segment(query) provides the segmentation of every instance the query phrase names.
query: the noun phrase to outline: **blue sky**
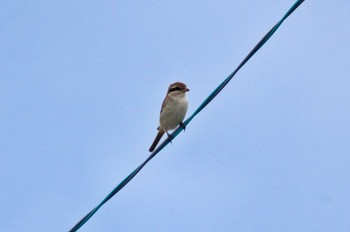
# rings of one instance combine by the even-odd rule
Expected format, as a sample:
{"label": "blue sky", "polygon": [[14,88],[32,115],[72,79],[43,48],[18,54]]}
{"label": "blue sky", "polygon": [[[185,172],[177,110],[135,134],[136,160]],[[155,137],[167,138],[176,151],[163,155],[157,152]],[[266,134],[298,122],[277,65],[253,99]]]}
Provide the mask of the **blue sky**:
{"label": "blue sky", "polygon": [[[284,14],[292,5],[294,1],[104,1],[5,1],[0,9],[0,174],[1,212],[0,229],[4,231],[67,231],[102,200],[108,193],[149,155],[148,149],[156,134],[160,107],[169,83],[182,80],[189,88],[189,116],[220,82],[228,76],[260,39]],[[122,190],[96,213],[79,231],[279,231],[288,232],[332,231],[343,232],[350,230],[350,68],[349,64],[350,42],[350,3],[346,1],[306,1],[285,22],[270,40],[241,70],[223,91],[188,125],[187,129],[159,154]]]}

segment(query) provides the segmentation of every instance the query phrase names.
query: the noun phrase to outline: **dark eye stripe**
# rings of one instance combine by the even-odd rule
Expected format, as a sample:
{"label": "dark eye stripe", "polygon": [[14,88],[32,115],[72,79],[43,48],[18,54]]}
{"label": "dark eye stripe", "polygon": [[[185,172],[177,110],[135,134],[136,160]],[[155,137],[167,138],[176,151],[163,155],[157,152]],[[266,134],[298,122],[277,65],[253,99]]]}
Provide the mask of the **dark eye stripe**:
{"label": "dark eye stripe", "polygon": [[179,87],[176,87],[172,88],[168,91],[171,92],[175,91],[179,91],[182,89]]}

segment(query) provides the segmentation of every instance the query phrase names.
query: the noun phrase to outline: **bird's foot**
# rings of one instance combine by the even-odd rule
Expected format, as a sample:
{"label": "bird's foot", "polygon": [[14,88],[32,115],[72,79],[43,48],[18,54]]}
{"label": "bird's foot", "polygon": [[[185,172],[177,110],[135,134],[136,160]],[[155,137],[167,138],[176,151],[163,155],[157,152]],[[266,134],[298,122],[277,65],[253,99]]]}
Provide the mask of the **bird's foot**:
{"label": "bird's foot", "polygon": [[172,144],[172,140],[175,138],[168,132],[166,132],[168,137],[169,142]]}
{"label": "bird's foot", "polygon": [[179,126],[183,128],[184,132],[186,128],[186,126],[182,121],[181,123],[180,121]]}

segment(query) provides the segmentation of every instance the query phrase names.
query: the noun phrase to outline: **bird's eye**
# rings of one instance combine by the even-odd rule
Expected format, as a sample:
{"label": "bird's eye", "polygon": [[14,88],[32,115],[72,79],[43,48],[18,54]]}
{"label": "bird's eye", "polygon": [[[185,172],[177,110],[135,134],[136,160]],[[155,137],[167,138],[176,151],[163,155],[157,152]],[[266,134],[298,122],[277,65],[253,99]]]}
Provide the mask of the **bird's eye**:
{"label": "bird's eye", "polygon": [[179,87],[173,87],[175,88],[172,88],[168,91],[170,92],[179,91],[182,89]]}

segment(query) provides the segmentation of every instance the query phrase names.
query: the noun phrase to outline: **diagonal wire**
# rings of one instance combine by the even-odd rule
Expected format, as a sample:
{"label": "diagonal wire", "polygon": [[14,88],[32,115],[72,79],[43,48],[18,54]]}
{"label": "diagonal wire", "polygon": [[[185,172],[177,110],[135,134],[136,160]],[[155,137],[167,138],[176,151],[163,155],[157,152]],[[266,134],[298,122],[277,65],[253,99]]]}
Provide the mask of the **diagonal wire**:
{"label": "diagonal wire", "polygon": [[[221,91],[229,82],[234,76],[254,54],[264,45],[279,27],[290,14],[302,4],[305,0],[297,0],[294,4],[283,17],[257,44],[244,59],[232,73],[211,93],[197,109],[184,123],[185,126],[189,124],[191,120],[211,102]],[[146,160],[131,173],[122,181],[104,198],[102,202],[98,205],[79,221],[69,232],[75,232],[87,222],[99,209],[103,205],[124,187],[130,180],[134,178],[141,169],[159,152],[172,141],[170,138],[174,139],[184,128],[179,126],[167,139],[156,148]]]}

